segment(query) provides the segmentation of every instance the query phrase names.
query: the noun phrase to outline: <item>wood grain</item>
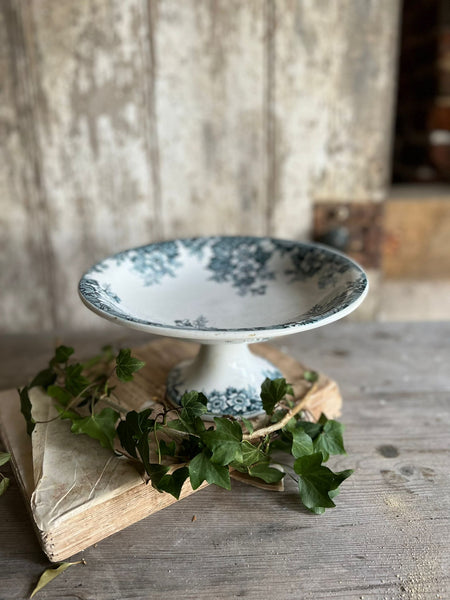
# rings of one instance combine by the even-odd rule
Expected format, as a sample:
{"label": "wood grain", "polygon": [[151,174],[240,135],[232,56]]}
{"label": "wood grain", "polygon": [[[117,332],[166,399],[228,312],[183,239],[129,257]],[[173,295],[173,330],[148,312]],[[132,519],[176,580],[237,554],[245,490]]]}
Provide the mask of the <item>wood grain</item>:
{"label": "wood grain", "polygon": [[[450,587],[450,487],[448,473],[449,451],[449,348],[450,324],[356,324],[346,322],[283,339],[276,346],[338,380],[344,399],[345,436],[348,455],[333,459],[332,468],[355,468],[355,474],[344,484],[335,509],[322,516],[312,515],[300,509],[293,482],[283,494],[272,494],[234,482],[232,494],[212,486],[83,552],[88,566],[71,568],[39,594],[42,599],[125,600],[163,599],[272,598],[283,600],[313,599],[432,600],[448,598]],[[38,546],[15,481],[0,503],[0,556],[4,567],[0,573],[0,598],[11,600],[26,598],[47,563]],[[12,374],[21,378],[23,360],[18,341],[7,365],[0,364],[0,383]],[[93,349],[108,339],[90,336],[84,340],[85,349],[91,344]],[[22,338],[21,346],[32,348],[33,337]],[[35,342],[41,349],[47,342],[38,337]]]}
{"label": "wood grain", "polygon": [[347,201],[380,199],[384,196],[389,160],[398,0],[362,3],[345,0],[328,3],[287,0],[163,0],[81,0],[75,3],[68,0],[4,0],[0,5],[0,130],[3,136],[0,151],[0,286],[2,293],[0,332],[32,332],[106,326],[79,304],[75,290],[80,275],[95,261],[124,248],[164,238],[213,233],[275,234],[284,237],[307,238],[311,227],[311,210],[313,199]]}

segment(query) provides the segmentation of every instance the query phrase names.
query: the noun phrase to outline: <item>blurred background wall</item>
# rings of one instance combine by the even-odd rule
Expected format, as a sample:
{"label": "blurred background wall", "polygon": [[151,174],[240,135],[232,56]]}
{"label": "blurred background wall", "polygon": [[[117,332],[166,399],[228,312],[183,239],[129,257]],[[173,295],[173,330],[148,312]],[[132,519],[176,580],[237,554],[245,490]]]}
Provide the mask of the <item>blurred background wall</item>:
{"label": "blurred background wall", "polygon": [[[162,239],[218,233],[268,235],[305,240],[314,238],[339,247],[361,261],[371,276],[372,293],[358,313],[359,318],[402,318],[405,289],[419,290],[421,283],[431,299],[427,269],[406,273],[394,260],[406,252],[403,263],[409,263],[412,231],[401,218],[412,211],[408,202],[418,202],[415,227],[423,226],[422,199],[417,200],[417,179],[406,174],[411,164],[407,138],[418,134],[445,150],[450,123],[425,118],[423,131],[395,117],[397,89],[409,99],[407,75],[415,64],[411,57],[399,77],[397,49],[405,47],[399,0],[76,0],[1,0],[0,13],[0,331],[6,333],[101,327],[104,323],[81,305],[76,290],[79,277],[93,262],[121,249]],[[450,37],[439,37],[447,18],[438,0],[417,3],[410,24],[413,39],[424,18],[419,5],[433,22],[432,46],[440,45],[432,77],[444,55],[449,85]],[[427,191],[433,225],[450,222],[441,206],[448,189],[434,186]],[[436,318],[436,309],[419,299],[407,318]],[[427,184],[445,181],[430,157]],[[393,192],[391,186],[394,129],[397,180],[404,183]],[[429,220],[420,242],[428,248]],[[449,289],[437,267],[434,279]],[[426,142],[419,163],[431,155]],[[435,99],[450,92],[433,87]],[[436,244],[438,259],[443,248]]]}

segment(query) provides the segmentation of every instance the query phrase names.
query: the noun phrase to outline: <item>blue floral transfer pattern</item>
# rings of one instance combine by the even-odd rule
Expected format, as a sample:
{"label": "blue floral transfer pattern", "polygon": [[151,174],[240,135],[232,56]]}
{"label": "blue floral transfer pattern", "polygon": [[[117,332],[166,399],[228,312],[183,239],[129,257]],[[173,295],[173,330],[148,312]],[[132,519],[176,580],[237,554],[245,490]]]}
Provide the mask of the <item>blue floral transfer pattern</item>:
{"label": "blue floral transfer pattern", "polygon": [[193,320],[187,319],[175,319],[175,325],[182,327],[196,329],[208,329],[208,320],[205,316],[201,315],[199,317]]}
{"label": "blue floral transfer pattern", "polygon": [[228,387],[224,390],[214,390],[208,394],[208,412],[212,415],[228,415],[236,417],[257,414],[263,411],[262,404],[258,391],[252,386],[238,389],[234,387]]}
{"label": "blue floral transfer pattern", "polygon": [[265,294],[266,288],[265,281],[275,279],[274,271],[269,270],[267,264],[273,253],[270,249],[266,249],[259,239],[249,238],[219,238],[211,245],[212,255],[207,267],[212,273],[211,280],[218,282],[230,282],[240,296],[244,296],[248,293],[255,295]]}
{"label": "blue floral transfer pattern", "polygon": [[[243,416],[249,416],[263,412],[261,399],[258,390],[252,386],[248,386],[240,389],[231,386],[223,390],[215,390],[208,392],[207,413],[212,416],[224,415],[228,415],[236,417]],[[182,371],[180,367],[174,367],[169,374],[167,382],[167,397],[175,404],[180,405],[182,395],[187,391],[183,383],[182,375]]]}
{"label": "blue floral transfer pattern", "polygon": [[82,278],[79,287],[81,294],[88,304],[110,316],[134,323],[171,329],[225,332],[230,331],[248,331],[247,327],[223,328],[210,325],[206,316],[181,315],[172,321],[161,323],[131,314],[122,303],[119,296],[108,283],[98,282],[96,274],[101,278],[112,267],[122,267],[139,275],[144,287],[158,286],[166,279],[173,279],[183,267],[184,261],[192,257],[200,262],[208,279],[219,284],[227,284],[233,288],[238,296],[265,295],[269,284],[273,281],[273,285],[286,285],[312,280],[319,290],[329,291],[322,299],[306,311],[283,323],[250,327],[253,332],[277,329],[284,330],[299,326],[307,326],[346,310],[364,294],[367,287],[367,280],[362,270],[344,256],[321,246],[267,238],[245,237],[223,237],[217,236],[156,243],[122,252],[93,266]]}

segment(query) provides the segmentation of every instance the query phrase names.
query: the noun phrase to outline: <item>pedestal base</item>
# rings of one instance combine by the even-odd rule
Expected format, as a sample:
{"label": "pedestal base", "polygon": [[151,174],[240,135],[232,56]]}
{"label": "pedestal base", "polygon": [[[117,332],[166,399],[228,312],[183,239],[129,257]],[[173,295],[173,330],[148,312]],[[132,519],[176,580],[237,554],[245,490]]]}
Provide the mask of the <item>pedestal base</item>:
{"label": "pedestal base", "polygon": [[184,392],[194,390],[204,393],[208,400],[208,411],[205,417],[211,419],[215,416],[228,415],[249,418],[264,413],[260,396],[261,385],[266,378],[274,379],[283,376],[280,370],[267,360],[252,353],[246,344],[218,344],[216,345],[203,345],[194,359],[181,362],[170,371],[167,383],[167,395],[170,401],[179,405]]}

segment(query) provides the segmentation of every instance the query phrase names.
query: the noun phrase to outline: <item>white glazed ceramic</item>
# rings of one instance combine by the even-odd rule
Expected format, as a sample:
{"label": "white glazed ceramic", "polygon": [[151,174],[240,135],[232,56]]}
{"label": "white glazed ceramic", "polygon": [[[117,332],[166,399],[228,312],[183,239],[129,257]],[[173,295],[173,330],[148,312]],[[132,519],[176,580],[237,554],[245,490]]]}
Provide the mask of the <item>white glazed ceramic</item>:
{"label": "white glazed ceramic", "polygon": [[203,346],[195,360],[175,366],[168,377],[168,395],[171,400],[178,403],[184,391],[194,389],[201,391],[209,398],[208,411],[210,415],[226,414],[249,417],[262,412],[259,394],[264,377],[280,377],[280,372],[273,365],[250,352],[247,344],[294,333],[330,323],[349,314],[363,301],[368,289],[367,279],[361,267],[344,255],[323,246],[268,238],[246,237],[205,237],[162,242],[127,250],[108,258],[92,267],[80,280],[79,291],[84,304],[101,316],[130,327],[162,335],[200,342]]}

